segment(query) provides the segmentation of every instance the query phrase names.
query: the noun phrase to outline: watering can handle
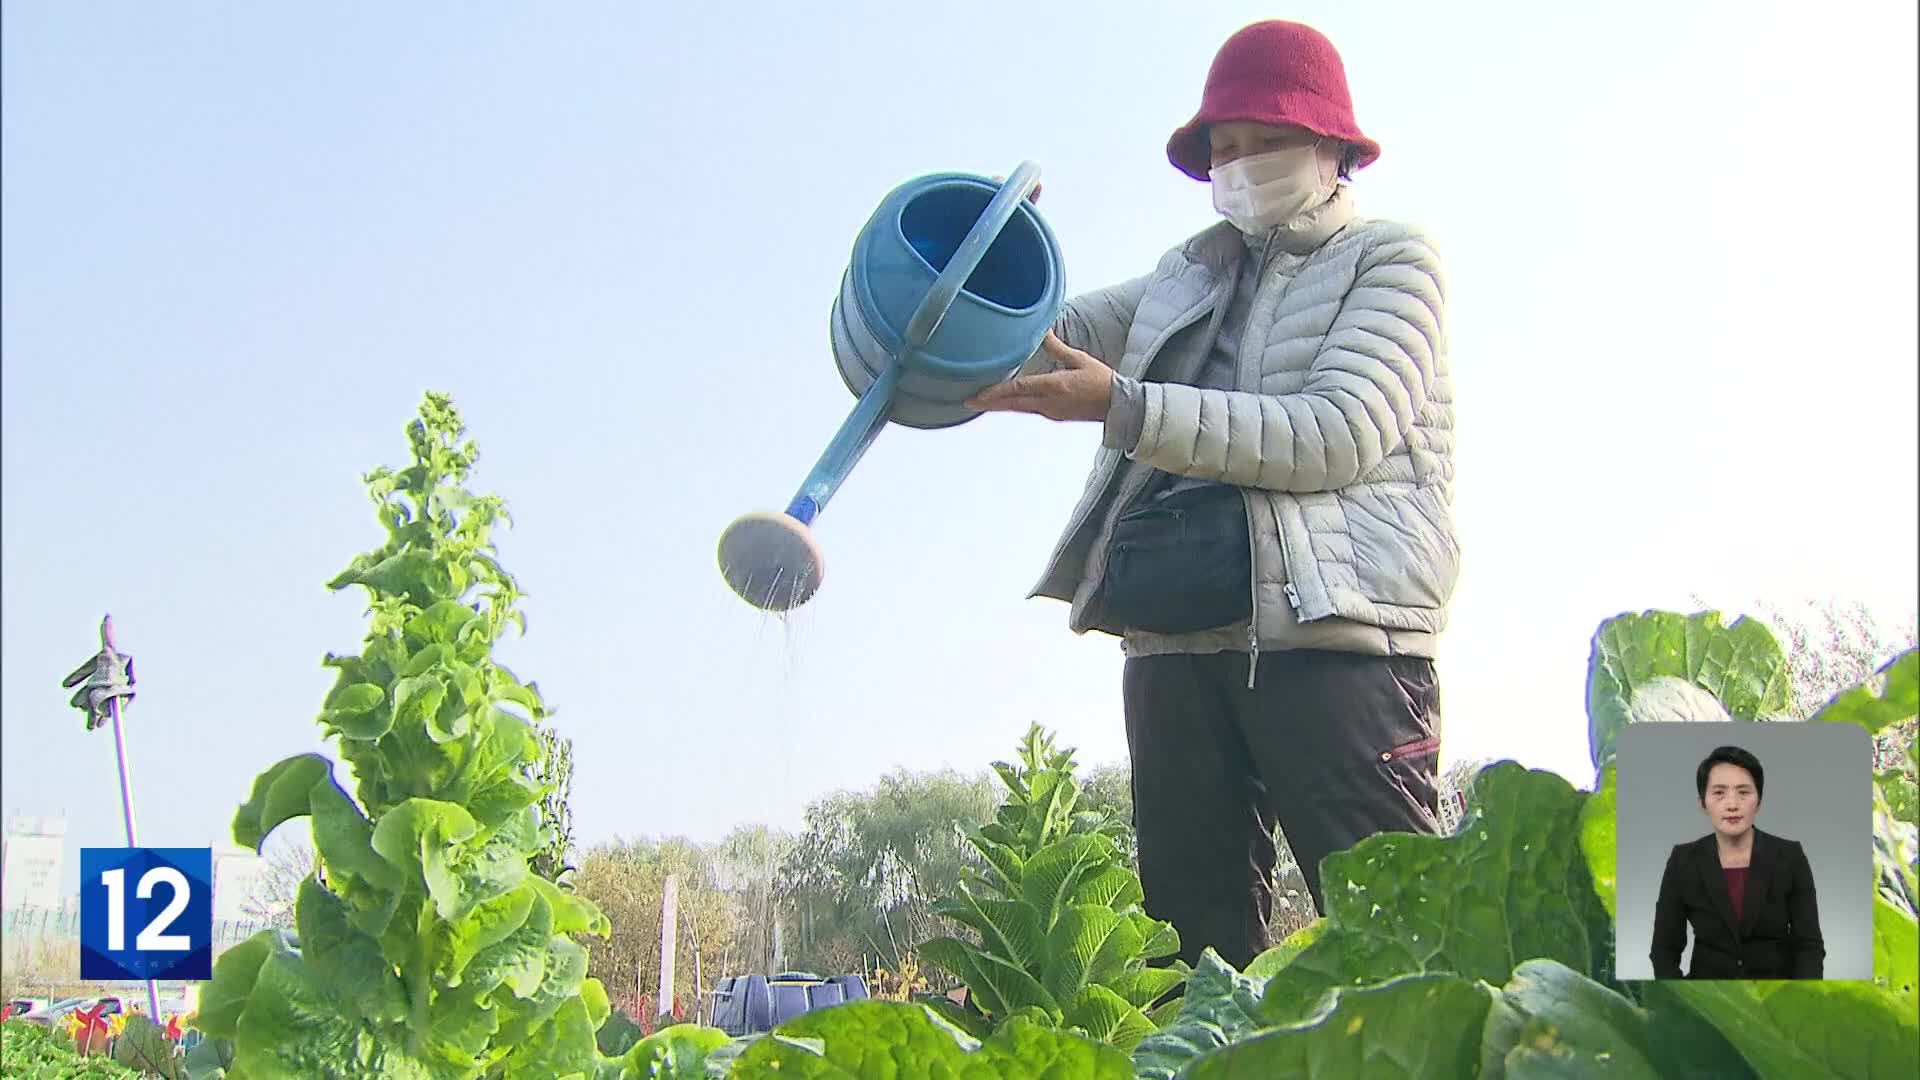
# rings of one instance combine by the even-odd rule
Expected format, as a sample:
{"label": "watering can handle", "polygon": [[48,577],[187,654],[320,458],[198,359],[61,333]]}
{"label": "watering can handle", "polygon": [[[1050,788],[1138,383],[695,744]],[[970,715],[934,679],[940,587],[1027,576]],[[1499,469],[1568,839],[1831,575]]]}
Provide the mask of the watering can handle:
{"label": "watering can handle", "polygon": [[1023,161],[992,199],[960,244],[909,320],[904,337],[903,352],[916,351],[925,346],[993,242],[1018,210],[1021,203],[1038,184],[1040,173],[1038,165],[1031,161]]}

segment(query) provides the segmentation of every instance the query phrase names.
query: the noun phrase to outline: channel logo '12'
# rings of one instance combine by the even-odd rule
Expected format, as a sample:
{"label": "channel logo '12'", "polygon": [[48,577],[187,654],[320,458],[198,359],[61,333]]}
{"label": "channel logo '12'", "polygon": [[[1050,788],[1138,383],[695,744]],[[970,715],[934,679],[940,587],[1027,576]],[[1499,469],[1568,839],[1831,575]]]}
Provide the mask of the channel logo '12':
{"label": "channel logo '12'", "polygon": [[81,848],[81,978],[87,980],[209,980],[212,974],[212,852],[210,848]]}

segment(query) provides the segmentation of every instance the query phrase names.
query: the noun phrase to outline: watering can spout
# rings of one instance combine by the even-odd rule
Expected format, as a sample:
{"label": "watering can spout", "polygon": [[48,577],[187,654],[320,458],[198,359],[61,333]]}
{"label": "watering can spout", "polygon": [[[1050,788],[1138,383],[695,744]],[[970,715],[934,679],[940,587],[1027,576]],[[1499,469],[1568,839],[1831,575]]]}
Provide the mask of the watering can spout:
{"label": "watering can spout", "polygon": [[784,513],[750,512],[735,520],[721,536],[719,558],[723,577],[737,595],[760,610],[782,612],[801,606],[817,591],[824,572],[824,555],[809,527],[885,426],[898,381],[898,370],[894,367],[871,385],[829,444]]}
{"label": "watering can spout", "polygon": [[964,405],[975,394],[1012,376],[1039,347],[1064,302],[1060,256],[1054,236],[1027,200],[1039,183],[1038,165],[1024,161],[1003,184],[971,174],[949,173],[922,177],[890,193],[859,234],[829,325],[834,357],[846,385],[860,399],[783,513],[755,512],[736,519],[720,538],[722,576],[735,593],[761,610],[786,611],[805,603],[819,587],[824,560],[810,529],[815,519],[888,422],[924,429],[962,424],[980,415]]}

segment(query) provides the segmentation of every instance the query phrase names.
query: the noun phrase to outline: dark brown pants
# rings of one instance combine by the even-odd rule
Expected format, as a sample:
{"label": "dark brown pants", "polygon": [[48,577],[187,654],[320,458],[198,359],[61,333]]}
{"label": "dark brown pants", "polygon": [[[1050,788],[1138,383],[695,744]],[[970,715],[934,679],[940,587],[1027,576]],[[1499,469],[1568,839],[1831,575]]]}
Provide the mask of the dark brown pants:
{"label": "dark brown pants", "polygon": [[1238,969],[1267,947],[1277,853],[1272,834],[1277,821],[1298,862],[1317,910],[1324,912],[1320,859],[1382,831],[1437,833],[1437,768],[1440,723],[1438,685],[1430,660],[1313,651],[1262,653],[1255,690],[1247,690],[1247,653],[1137,657],[1125,662],[1123,691],[1141,875],[1147,912],[1174,925],[1182,939],[1181,957],[1192,965],[1209,946]]}

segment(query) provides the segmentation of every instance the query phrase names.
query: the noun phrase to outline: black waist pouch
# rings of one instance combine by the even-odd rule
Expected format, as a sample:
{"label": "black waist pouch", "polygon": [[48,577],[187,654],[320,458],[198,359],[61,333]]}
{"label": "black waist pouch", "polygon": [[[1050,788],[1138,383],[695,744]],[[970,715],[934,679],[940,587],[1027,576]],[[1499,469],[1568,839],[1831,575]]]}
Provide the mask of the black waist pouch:
{"label": "black waist pouch", "polygon": [[1107,625],[1159,634],[1184,634],[1231,625],[1248,617],[1252,611],[1250,542],[1244,499],[1238,486],[1213,484],[1179,491],[1127,511],[1117,520],[1099,596],[1102,619]]}

